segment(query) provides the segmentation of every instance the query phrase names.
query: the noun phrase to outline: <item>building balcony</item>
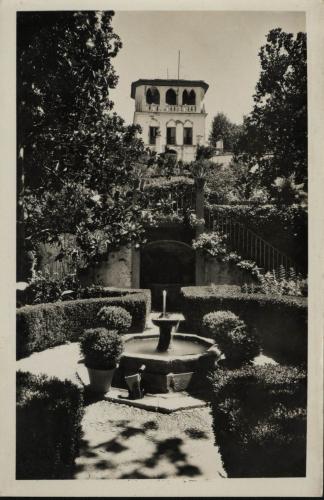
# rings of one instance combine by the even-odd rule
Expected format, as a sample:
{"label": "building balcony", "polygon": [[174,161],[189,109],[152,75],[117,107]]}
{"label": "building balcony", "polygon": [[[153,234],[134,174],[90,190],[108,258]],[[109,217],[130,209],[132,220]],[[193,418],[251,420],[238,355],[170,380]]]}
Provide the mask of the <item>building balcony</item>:
{"label": "building balcony", "polygon": [[136,111],[141,112],[155,112],[178,113],[205,113],[204,105],[200,110],[197,105],[175,105],[161,104],[157,104],[137,103],[135,109]]}

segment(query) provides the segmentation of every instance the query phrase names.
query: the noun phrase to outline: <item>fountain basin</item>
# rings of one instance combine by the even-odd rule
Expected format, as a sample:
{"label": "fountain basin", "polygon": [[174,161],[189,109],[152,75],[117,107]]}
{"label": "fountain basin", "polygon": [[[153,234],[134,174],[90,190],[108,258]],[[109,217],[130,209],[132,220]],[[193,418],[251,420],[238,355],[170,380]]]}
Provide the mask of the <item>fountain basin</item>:
{"label": "fountain basin", "polygon": [[153,393],[162,393],[182,391],[192,388],[202,388],[206,383],[206,373],[220,356],[220,352],[215,346],[213,340],[192,334],[181,333],[174,333],[172,337],[169,351],[159,352],[155,349],[159,340],[159,334],[130,334],[124,336],[125,350],[121,358],[114,386],[123,387],[124,377],[136,373],[143,364],[147,367],[142,376],[142,383],[146,392]]}

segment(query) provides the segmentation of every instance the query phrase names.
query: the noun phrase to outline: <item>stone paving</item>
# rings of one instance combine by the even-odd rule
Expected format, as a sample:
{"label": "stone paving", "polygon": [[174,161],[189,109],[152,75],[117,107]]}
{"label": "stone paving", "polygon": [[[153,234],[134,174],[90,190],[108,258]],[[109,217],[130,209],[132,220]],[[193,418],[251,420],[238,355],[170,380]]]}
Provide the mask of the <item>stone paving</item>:
{"label": "stone paving", "polygon": [[226,477],[218,450],[214,443],[211,418],[208,407],[190,410],[182,410],[168,415],[127,406],[106,401],[99,401],[87,406],[83,422],[83,436],[80,455],[76,462],[76,479],[158,479],[166,478],[193,479],[214,479],[222,477]]}

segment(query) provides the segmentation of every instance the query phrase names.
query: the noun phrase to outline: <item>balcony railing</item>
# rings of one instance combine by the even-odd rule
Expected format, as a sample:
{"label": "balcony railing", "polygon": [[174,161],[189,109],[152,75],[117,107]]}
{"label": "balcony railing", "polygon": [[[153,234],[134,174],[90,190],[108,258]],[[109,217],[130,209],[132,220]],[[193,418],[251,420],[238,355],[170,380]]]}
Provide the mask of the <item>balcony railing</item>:
{"label": "balcony railing", "polygon": [[136,103],[136,111],[145,112],[160,112],[183,113],[197,113],[201,112],[196,105],[173,105],[163,104],[157,105],[159,104]]}

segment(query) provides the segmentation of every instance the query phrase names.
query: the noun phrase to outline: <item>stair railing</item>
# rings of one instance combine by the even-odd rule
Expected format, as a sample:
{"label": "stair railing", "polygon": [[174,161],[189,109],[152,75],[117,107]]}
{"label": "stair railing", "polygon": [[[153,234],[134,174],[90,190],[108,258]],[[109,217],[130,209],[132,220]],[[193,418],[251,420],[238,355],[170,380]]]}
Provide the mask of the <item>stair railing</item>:
{"label": "stair railing", "polygon": [[241,223],[221,214],[212,212],[207,209],[205,220],[207,229],[220,232],[222,234],[227,236],[227,240],[231,248],[239,253],[242,257],[254,261],[261,268],[266,271],[278,270],[281,265],[288,271],[291,267],[297,270],[294,261],[286,254],[276,248],[253,231],[248,228]]}

